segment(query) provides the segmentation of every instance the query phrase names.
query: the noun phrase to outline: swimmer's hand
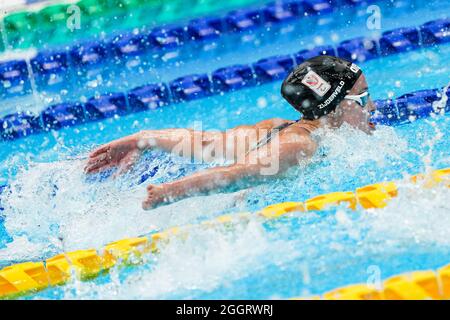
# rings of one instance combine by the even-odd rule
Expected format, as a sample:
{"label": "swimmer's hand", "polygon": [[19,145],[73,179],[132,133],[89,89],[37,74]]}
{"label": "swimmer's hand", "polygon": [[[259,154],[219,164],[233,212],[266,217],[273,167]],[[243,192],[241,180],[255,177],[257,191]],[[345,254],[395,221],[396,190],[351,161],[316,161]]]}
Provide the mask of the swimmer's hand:
{"label": "swimmer's hand", "polygon": [[118,167],[115,177],[116,176],[129,170],[141,155],[141,150],[138,145],[138,144],[141,139],[139,133],[113,141],[98,148],[91,153],[84,169],[85,173],[91,174],[100,172],[113,167]]}
{"label": "swimmer's hand", "polygon": [[145,210],[149,210],[155,208],[159,205],[164,204],[162,203],[168,202],[167,200],[165,188],[161,185],[153,185],[151,184],[147,186],[147,196],[145,200],[144,200],[142,204],[142,208]]}

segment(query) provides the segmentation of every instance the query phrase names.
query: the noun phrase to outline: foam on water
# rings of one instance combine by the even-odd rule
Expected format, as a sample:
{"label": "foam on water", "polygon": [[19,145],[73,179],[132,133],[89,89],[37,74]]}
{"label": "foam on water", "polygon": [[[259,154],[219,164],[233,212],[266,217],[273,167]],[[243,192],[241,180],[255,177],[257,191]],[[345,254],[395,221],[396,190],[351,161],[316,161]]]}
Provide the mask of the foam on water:
{"label": "foam on water", "polygon": [[13,259],[14,261],[27,260],[34,259],[32,260],[38,259],[44,255],[49,255],[50,251],[48,244],[40,242],[41,243],[36,243],[30,242],[26,236],[16,236],[13,242],[7,243],[5,248],[0,250],[0,261],[10,261]]}
{"label": "foam on water", "polygon": [[295,259],[297,255],[293,247],[286,241],[277,239],[274,234],[269,234],[258,221],[252,221],[247,224],[236,225],[233,230],[221,228],[213,229],[197,228],[184,240],[175,240],[161,250],[161,254],[148,261],[150,266],[128,276],[124,281],[120,281],[117,274],[113,275],[113,281],[102,285],[74,282],[64,290],[64,297],[70,299],[76,297],[88,298],[92,297],[114,299],[127,297],[132,299],[161,298],[177,295],[189,294],[189,292],[214,290],[235,280],[259,271],[263,265],[272,263],[277,264]]}
{"label": "foam on water", "polygon": [[450,190],[446,187],[441,187],[433,189],[425,189],[419,185],[410,185],[401,189],[401,196],[392,200],[386,208],[368,213],[365,219],[371,226],[371,235],[377,234],[381,234],[385,235],[387,243],[399,242],[404,243],[441,245],[450,246],[450,240],[448,236],[448,230],[450,230],[450,218],[449,214],[450,210]]}
{"label": "foam on water", "polygon": [[[433,152],[432,148],[422,153],[423,144],[410,145],[392,127],[381,127],[371,136],[344,125],[339,130],[318,130],[315,135],[322,147],[309,164],[303,164],[289,172],[285,178],[236,193],[191,198],[146,212],[141,209],[146,184],[136,186],[136,181],[144,170],[145,157],[133,172],[118,179],[87,180],[82,170],[85,160],[72,158],[48,163],[14,158],[9,159],[12,168],[20,164],[8,191],[1,196],[5,218],[4,226],[14,240],[0,251],[0,259],[5,265],[10,261],[36,259],[71,250],[100,247],[109,242],[128,237],[133,237],[173,226],[194,223],[209,219],[219,214],[258,209],[273,202],[303,200],[321,193],[346,189],[351,190],[366,183],[379,182],[395,172],[401,175],[397,168],[408,168],[411,160],[409,154],[416,152],[423,156]],[[241,232],[228,233],[205,231],[186,242],[177,242],[168,246],[166,251],[142,270],[123,281],[113,280],[94,289],[98,284],[73,283],[65,292],[67,298],[76,296],[117,298],[134,297],[160,298],[193,296],[223,290],[229,283],[251,277],[260,265],[263,269],[274,262],[284,265],[284,261],[290,261],[296,257],[307,262],[320,252],[330,250],[334,252],[324,263],[329,263],[347,249],[354,250],[343,239],[350,237],[354,243],[360,241],[369,227],[376,240],[381,233],[393,232],[391,238],[400,241],[398,224],[398,219],[384,215],[373,221],[354,220],[352,212],[342,211],[321,220],[314,214],[307,214],[304,223],[310,227],[300,234],[289,225],[273,233],[264,229],[260,222],[253,222]],[[164,181],[169,174],[173,178],[194,171],[184,162],[164,166],[164,157],[158,157],[159,171],[147,182],[156,183]],[[409,214],[408,201],[401,197],[396,203],[401,214]],[[425,238],[433,235],[431,228],[415,236]],[[423,208],[430,199],[419,201],[416,208]],[[404,229],[413,230],[415,224],[405,224]],[[329,225],[338,224],[339,230],[330,230]],[[383,248],[375,245],[370,249],[381,252]],[[435,134],[436,140],[442,139],[442,135]],[[426,138],[426,144],[436,143]],[[419,216],[414,216],[414,221],[419,221]]]}
{"label": "foam on water", "polygon": [[[15,180],[11,182],[8,189],[1,197],[5,218],[4,224],[7,231],[13,238],[23,244],[23,237],[27,237],[31,246],[22,246],[11,244],[0,250],[0,254],[5,260],[25,258],[25,253],[30,253],[31,248],[39,248],[39,252],[34,252],[29,258],[43,254],[42,245],[46,245],[51,253],[91,247],[99,247],[109,242],[128,237],[133,237],[171,226],[190,223],[199,218],[206,218],[227,208],[235,207],[240,194],[225,196],[218,195],[209,197],[209,201],[205,201],[199,196],[149,211],[142,210],[141,204],[146,194],[145,184],[129,188],[130,179],[124,178],[115,180],[106,178],[103,182],[87,181],[83,171],[84,160],[67,160],[48,163],[29,162],[16,173]],[[161,170],[153,179],[157,180],[168,171]],[[22,254],[17,251],[23,248]]]}
{"label": "foam on water", "polygon": [[380,126],[373,133],[373,135],[369,136],[363,132],[355,129],[346,124],[337,130],[330,130],[324,129],[318,130],[316,134],[319,138],[323,147],[326,151],[327,161],[343,166],[348,174],[353,175],[359,173],[356,171],[369,162],[375,162],[378,167],[382,168],[389,164],[389,161],[393,161],[401,159],[403,154],[408,151],[408,143],[397,136],[394,128],[385,126]]}
{"label": "foam on water", "polygon": [[[393,273],[384,263],[396,265],[396,273],[410,271],[413,264],[417,268],[433,268],[443,263],[442,259],[437,262],[428,259],[400,261],[413,247],[416,252],[428,252],[430,256],[450,251],[450,244],[446,232],[450,226],[450,219],[446,217],[450,207],[446,200],[450,195],[450,189],[442,187],[427,189],[417,185],[405,184],[400,187],[399,196],[384,209],[352,212],[342,206],[325,214],[305,213],[296,213],[273,224],[268,224],[255,217],[248,222],[243,222],[231,228],[209,228],[198,226],[191,230],[187,238],[175,238],[162,248],[157,256],[147,256],[144,265],[128,270],[113,270],[108,282],[73,282],[60,290],[60,297],[68,299],[142,299],[191,298],[240,297],[249,299],[286,298],[293,295],[310,295],[319,293],[316,288],[323,288],[325,282],[334,286],[365,281],[367,266],[379,266],[383,280]],[[352,259],[347,259],[351,251]]]}
{"label": "foam on water", "polygon": [[359,186],[384,180],[393,172],[397,173],[400,178],[402,173],[397,170],[401,166],[408,168],[408,157],[411,152],[411,148],[406,140],[400,137],[392,127],[381,126],[370,136],[349,126],[345,125],[336,130],[320,129],[314,132],[314,137],[319,143],[320,148],[312,160],[301,164],[297,167],[292,169],[286,178],[263,186],[254,188],[249,195],[249,201],[261,206],[283,201],[302,201],[308,198],[322,193],[347,190],[352,190]]}
{"label": "foam on water", "polygon": [[[73,159],[50,162],[35,162],[29,159],[25,163],[18,166],[16,157],[9,160],[11,167],[19,167],[9,188],[1,197],[1,201],[5,209],[5,228],[15,241],[23,241],[25,236],[31,244],[23,247],[23,253],[17,252],[22,247],[11,244],[0,250],[1,256],[16,260],[18,256],[33,258],[40,255],[46,256],[45,252],[57,253],[81,248],[98,247],[121,238],[137,236],[172,226],[194,223],[224,213],[258,209],[265,205],[282,201],[303,200],[307,197],[331,191],[336,187],[353,189],[365,182],[378,182],[375,176],[391,168],[397,168],[404,155],[410,151],[405,140],[401,139],[392,127],[380,127],[373,135],[369,136],[348,126],[335,130],[320,130],[314,135],[320,141],[321,149],[310,164],[303,164],[289,172],[285,178],[236,193],[191,198],[146,212],[142,210],[141,203],[145,196],[146,183],[159,183],[167,180],[167,175],[173,179],[198,169],[192,169],[188,163],[176,162],[166,166],[167,159],[160,155],[152,160],[144,158],[134,171],[118,179],[104,179],[100,182],[88,181],[83,172],[84,159]],[[145,183],[139,186],[134,183],[145,170],[145,161],[155,161],[160,170]],[[43,245],[48,249],[38,253]],[[355,177],[363,181],[355,183]]]}

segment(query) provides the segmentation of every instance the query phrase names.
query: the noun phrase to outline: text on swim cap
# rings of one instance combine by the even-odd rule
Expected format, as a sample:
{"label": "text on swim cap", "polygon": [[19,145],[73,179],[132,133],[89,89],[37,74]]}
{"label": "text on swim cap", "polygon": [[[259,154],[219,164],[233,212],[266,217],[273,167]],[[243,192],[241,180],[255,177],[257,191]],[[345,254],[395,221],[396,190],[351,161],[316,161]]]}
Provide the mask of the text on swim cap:
{"label": "text on swim cap", "polygon": [[345,83],[344,81],[340,81],[339,85],[329,97],[322,103],[318,105],[318,108],[321,109],[329,105],[336,97],[341,91]]}
{"label": "text on swim cap", "polygon": [[358,73],[358,72],[360,69],[358,66],[352,63],[350,67],[350,70],[354,73]]}
{"label": "text on swim cap", "polygon": [[312,90],[318,95],[322,97],[326,94],[331,87],[332,86],[316,73],[314,71],[310,70],[304,77],[301,82],[306,86]]}

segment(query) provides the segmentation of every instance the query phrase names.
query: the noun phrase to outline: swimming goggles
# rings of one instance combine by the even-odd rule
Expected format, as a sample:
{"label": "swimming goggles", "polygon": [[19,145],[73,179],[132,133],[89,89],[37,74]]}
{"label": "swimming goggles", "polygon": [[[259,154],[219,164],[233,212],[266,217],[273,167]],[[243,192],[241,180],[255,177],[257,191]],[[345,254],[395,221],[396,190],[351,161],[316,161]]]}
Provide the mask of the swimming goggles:
{"label": "swimming goggles", "polygon": [[369,101],[370,95],[368,91],[366,91],[358,95],[347,95],[343,98],[345,99],[354,101],[361,105],[363,108],[366,107]]}

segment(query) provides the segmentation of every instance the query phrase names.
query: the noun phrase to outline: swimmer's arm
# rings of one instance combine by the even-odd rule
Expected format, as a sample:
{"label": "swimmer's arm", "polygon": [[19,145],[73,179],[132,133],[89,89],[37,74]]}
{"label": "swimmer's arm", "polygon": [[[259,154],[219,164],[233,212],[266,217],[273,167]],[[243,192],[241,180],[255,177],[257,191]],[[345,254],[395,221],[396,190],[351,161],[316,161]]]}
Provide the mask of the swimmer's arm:
{"label": "swimmer's arm", "polygon": [[[161,149],[168,152],[172,152],[182,142],[186,143],[191,149],[193,151],[198,148],[194,148],[194,144],[200,142],[204,148],[204,145],[209,143],[213,143],[217,138],[221,145],[228,142],[224,132],[218,132],[200,131],[191,129],[177,128],[172,129],[154,130],[146,130],[142,131],[137,134],[140,142],[141,149],[148,149],[154,147]],[[228,135],[233,135],[235,131],[244,128],[250,128],[259,129],[264,128],[269,129],[288,121],[280,118],[275,118],[273,119],[263,120],[254,125],[248,125],[238,126],[228,131]]]}
{"label": "swimmer's arm", "polygon": [[187,148],[193,152],[198,149],[193,146],[198,143],[202,146],[204,146],[206,142],[210,142],[223,137],[223,132],[211,132],[180,128],[178,129],[150,130],[142,131],[138,133],[139,141],[139,146],[141,150],[144,150],[152,148],[157,148],[167,152],[176,152],[179,154],[178,148],[182,147]]}
{"label": "swimmer's arm", "polygon": [[[123,138],[112,141],[99,147],[91,152],[85,168],[85,173],[96,173],[109,168],[118,166],[121,169],[117,172],[123,172],[129,169],[143,151],[154,148],[186,157],[191,158],[203,159],[203,147],[223,148],[225,146],[228,151],[228,141],[227,136],[224,132],[214,131],[203,131],[180,128],[173,129],[151,130],[145,130]],[[244,126],[247,128],[258,128],[266,126],[270,127],[273,123],[283,121],[280,119],[271,119],[259,123],[254,126]],[[233,137],[242,126],[229,130],[228,136]]]}
{"label": "swimmer's arm", "polygon": [[[227,166],[211,168],[194,174],[175,181],[163,184],[158,186],[154,185],[149,185],[147,189],[148,193],[147,199],[143,203],[143,209],[150,209],[160,204],[178,201],[184,198],[196,195],[205,195],[210,193],[219,189],[224,189],[241,181],[245,181],[249,184],[260,182],[274,178],[278,176],[289,168],[297,164],[300,158],[308,158],[314,153],[316,144],[312,145],[312,141],[308,141],[302,140],[301,142],[291,143],[285,143],[280,145],[278,166],[270,161],[274,160],[269,157],[259,158],[257,164],[249,164],[248,160],[257,155],[250,153],[244,164],[235,164]],[[247,187],[247,184],[240,184],[240,188]]]}
{"label": "swimmer's arm", "polygon": [[[194,143],[199,142],[201,146],[214,140],[221,137],[223,133],[219,132],[205,132],[186,129],[167,129],[163,130],[152,130],[142,131],[110,142],[99,147],[90,153],[84,171],[89,174],[96,173],[114,167],[119,167],[115,175],[125,172],[130,169],[139,157],[142,152],[148,149],[157,148],[167,152],[174,152],[191,158],[195,156],[192,151],[200,150],[203,148],[194,148]],[[187,150],[190,151],[185,154],[179,150],[181,147],[183,151]]]}

